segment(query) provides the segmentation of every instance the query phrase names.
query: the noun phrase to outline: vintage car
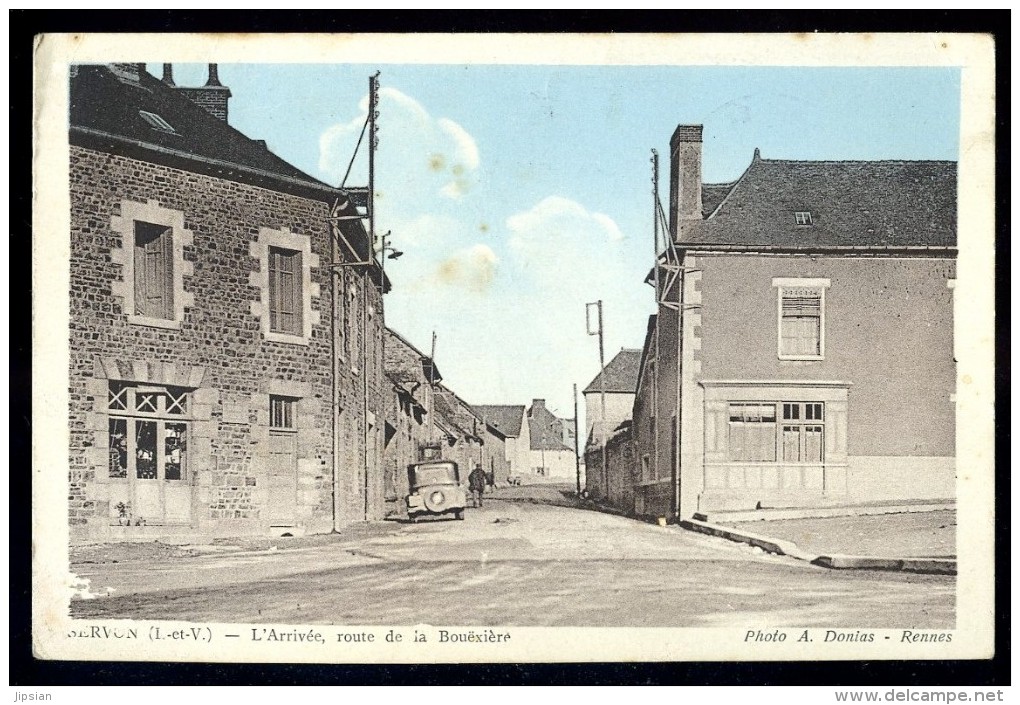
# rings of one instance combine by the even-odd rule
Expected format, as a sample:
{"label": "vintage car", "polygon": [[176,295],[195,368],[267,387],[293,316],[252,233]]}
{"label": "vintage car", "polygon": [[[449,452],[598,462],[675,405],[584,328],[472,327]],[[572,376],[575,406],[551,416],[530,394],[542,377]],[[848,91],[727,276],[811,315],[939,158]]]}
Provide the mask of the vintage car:
{"label": "vintage car", "polygon": [[435,516],[451,514],[458,520],[462,520],[466,502],[466,493],[460,482],[458,465],[452,461],[437,460],[413,464],[408,467],[408,477],[410,492],[406,499],[408,515],[411,520],[415,521],[422,516],[431,515]]}

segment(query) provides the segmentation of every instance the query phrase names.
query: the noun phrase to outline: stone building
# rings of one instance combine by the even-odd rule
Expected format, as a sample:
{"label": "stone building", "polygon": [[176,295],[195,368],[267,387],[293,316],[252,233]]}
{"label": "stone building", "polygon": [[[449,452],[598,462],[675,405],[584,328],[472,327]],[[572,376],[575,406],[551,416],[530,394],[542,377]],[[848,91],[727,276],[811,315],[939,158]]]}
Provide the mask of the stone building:
{"label": "stone building", "polygon": [[[586,489],[591,497],[600,498],[607,497],[607,479],[604,474],[601,456],[606,436],[614,437],[621,424],[630,420],[632,415],[642,351],[638,349],[622,349],[606,365],[583,391],[585,407],[586,435],[584,454]],[[603,413],[603,391],[605,396],[605,409]]]}
{"label": "stone building", "polygon": [[221,85],[213,64],[205,87],[178,88],[167,65],[162,81],[148,74],[142,64],[72,66],[70,85],[70,472],[69,513],[73,540],[120,539],[171,534],[295,533],[330,530],[348,522],[382,517],[382,422],[389,385],[383,383],[382,293],[387,287],[352,195],[315,180],[227,124],[229,89]]}
{"label": "stone building", "polygon": [[488,425],[480,414],[442,382],[442,375],[432,359],[394,330],[386,329],[385,364],[386,374],[393,386],[386,425],[385,472],[385,495],[388,514],[402,516],[406,510],[402,502],[409,491],[407,471],[408,466],[421,460],[439,458],[456,461],[464,483],[472,468],[481,464],[493,484],[496,478],[505,478],[508,467],[503,435],[496,429]]}
{"label": "stone building", "polygon": [[956,163],[940,161],[796,161],[762,159],[757,150],[745,172],[731,184],[702,184],[702,126],[680,125],[671,139],[670,244],[659,258],[659,308],[649,323],[633,419],[637,464],[634,502],[637,513],[685,518],[703,510],[840,504],[885,500],[952,498],[955,494],[955,422],[954,297],[956,246]]}
{"label": "stone building", "polygon": [[464,478],[476,466],[481,466],[487,476],[489,485],[493,485],[497,478],[505,477],[508,467],[505,457],[505,437],[497,430],[487,425],[485,421],[473,408],[446,386],[438,384],[436,396],[436,424],[443,432],[443,457],[456,460]]}
{"label": "stone building", "polygon": [[384,362],[386,375],[391,385],[389,410],[386,417],[386,441],[384,457],[384,492],[387,515],[402,516],[407,512],[403,501],[409,491],[407,471],[409,465],[424,459],[424,448],[436,445],[439,434],[433,423],[434,388],[443,378],[431,359],[393,329],[387,328],[385,332]]}

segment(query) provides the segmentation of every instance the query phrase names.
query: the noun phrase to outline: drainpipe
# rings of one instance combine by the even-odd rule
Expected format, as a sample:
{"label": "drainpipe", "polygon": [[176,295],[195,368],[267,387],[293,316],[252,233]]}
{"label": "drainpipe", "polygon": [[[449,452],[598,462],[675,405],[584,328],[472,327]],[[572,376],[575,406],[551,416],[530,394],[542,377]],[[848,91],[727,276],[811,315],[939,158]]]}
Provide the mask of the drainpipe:
{"label": "drainpipe", "polygon": [[[339,410],[339,363],[338,284],[337,280],[342,271],[339,267],[333,266],[330,270],[331,302],[330,310],[331,320],[331,414],[332,440],[332,533],[339,533],[339,456],[340,445]],[[337,238],[330,225],[330,261],[332,265],[337,264]]]}
{"label": "drainpipe", "polygon": [[368,422],[369,408],[368,376],[369,372],[368,365],[368,317],[370,272],[366,272],[362,282],[362,332],[361,341],[363,409],[363,469],[364,520],[369,521],[369,499],[368,495],[369,487],[369,426]]}
{"label": "drainpipe", "polygon": [[681,450],[682,408],[683,396],[682,391],[684,367],[683,363],[684,315],[684,291],[685,281],[684,256],[680,250],[676,250],[678,270],[677,278],[678,290],[677,325],[677,377],[675,405],[676,413],[674,447],[673,479],[672,486],[673,493],[672,502],[672,512],[674,522],[679,523],[681,511]]}

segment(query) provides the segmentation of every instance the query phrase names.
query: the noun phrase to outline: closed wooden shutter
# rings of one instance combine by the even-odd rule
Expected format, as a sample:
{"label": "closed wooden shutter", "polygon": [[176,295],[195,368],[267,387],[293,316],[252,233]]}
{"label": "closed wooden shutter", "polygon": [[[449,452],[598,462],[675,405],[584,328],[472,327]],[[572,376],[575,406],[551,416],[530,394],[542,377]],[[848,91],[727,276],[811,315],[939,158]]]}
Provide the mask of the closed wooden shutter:
{"label": "closed wooden shutter", "polygon": [[296,335],[302,335],[302,287],[301,252],[277,248],[270,248],[269,255],[270,326],[272,331]]}
{"label": "closed wooden shutter", "polygon": [[172,320],[174,316],[173,295],[173,262],[172,231],[170,227],[141,222],[135,222],[134,273],[135,315]]}

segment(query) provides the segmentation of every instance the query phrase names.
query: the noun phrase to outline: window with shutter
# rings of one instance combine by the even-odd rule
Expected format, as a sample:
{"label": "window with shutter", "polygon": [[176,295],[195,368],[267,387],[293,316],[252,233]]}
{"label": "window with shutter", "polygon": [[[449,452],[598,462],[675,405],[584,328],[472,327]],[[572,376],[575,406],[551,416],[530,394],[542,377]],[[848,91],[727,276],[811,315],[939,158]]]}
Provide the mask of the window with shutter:
{"label": "window with shutter", "polygon": [[302,336],[303,330],[302,312],[303,304],[301,285],[302,279],[301,252],[274,247],[269,247],[269,284],[270,330],[275,332]]}
{"label": "window with shutter", "polygon": [[829,284],[829,279],[774,278],[772,283],[778,290],[778,357],[783,360],[823,360],[825,355],[825,294]]}
{"label": "window with shutter", "polygon": [[173,250],[172,227],[139,221],[134,222],[134,315],[143,316],[150,318],[170,320],[174,319]]}

